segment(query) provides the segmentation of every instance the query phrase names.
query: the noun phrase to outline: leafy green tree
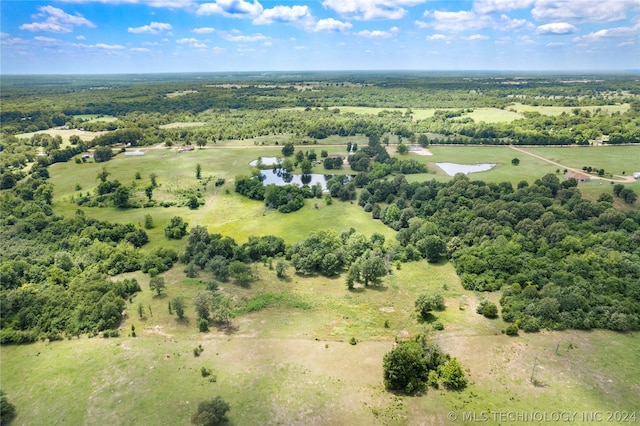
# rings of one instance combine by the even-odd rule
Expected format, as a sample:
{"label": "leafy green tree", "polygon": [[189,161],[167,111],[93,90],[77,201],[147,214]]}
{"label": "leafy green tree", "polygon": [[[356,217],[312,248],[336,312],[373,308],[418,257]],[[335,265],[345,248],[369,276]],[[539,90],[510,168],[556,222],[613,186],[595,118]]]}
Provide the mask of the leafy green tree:
{"label": "leafy green tree", "polygon": [[293,144],[294,143],[288,142],[283,147],[281,151],[283,155],[283,156],[288,157],[294,154],[295,148]]}
{"label": "leafy green tree", "polygon": [[105,168],[107,167],[102,167],[102,169],[100,173],[98,173],[97,178],[98,179],[102,182],[105,183],[109,175],[111,175],[111,173]]}
{"label": "leafy green tree", "polygon": [[252,278],[251,268],[243,262],[237,260],[232,262],[229,266],[229,272],[230,276],[234,278],[239,285],[244,286],[248,285],[251,282]]}
{"label": "leafy green tree", "polygon": [[511,164],[515,166],[519,165],[520,161],[518,158],[514,158],[511,160]]}
{"label": "leafy green tree", "polygon": [[425,148],[429,145],[429,141],[428,137],[424,134],[420,134],[420,135],[418,138],[418,143],[421,147]]}
{"label": "leafy green tree", "polygon": [[157,276],[150,278],[150,281],[149,286],[152,291],[155,291],[158,296],[160,295],[162,291],[166,288],[164,277]]}
{"label": "leafy green tree", "polygon": [[638,196],[633,189],[629,188],[625,188],[620,191],[620,198],[621,198],[628,204],[633,204],[638,198]]}
{"label": "leafy green tree", "polygon": [[213,318],[216,322],[220,324],[224,324],[228,327],[230,326],[233,313],[233,300],[230,296],[218,293],[219,294],[215,294],[212,300],[212,312]]}
{"label": "leafy green tree", "polygon": [[129,199],[131,195],[130,191],[126,186],[120,185],[116,190],[113,195],[113,200],[115,208],[125,208],[129,207]]}
{"label": "leafy green tree", "polygon": [[196,166],[196,179],[201,179],[202,166],[199,162]]}
{"label": "leafy green tree", "polygon": [[439,311],[445,309],[445,305],[444,296],[439,291],[434,293],[424,293],[418,296],[415,302],[415,307],[417,312],[424,318],[426,318],[430,315],[431,311],[437,310]]}
{"label": "leafy green tree", "polygon": [[495,303],[491,302],[487,302],[489,303],[486,303],[482,310],[482,314],[487,318],[493,319],[498,317],[498,309]]}
{"label": "leafy green tree", "polygon": [[312,162],[307,159],[303,160],[300,167],[303,174],[308,174],[312,173],[312,170],[313,166]]}
{"label": "leafy green tree", "polygon": [[424,248],[425,254],[427,261],[431,263],[435,263],[439,261],[442,253],[446,251],[446,243],[442,239],[442,238],[436,235],[429,235],[424,238]]}
{"label": "leafy green tree", "polygon": [[281,259],[279,259],[276,264],[276,269],[275,267],[276,272],[276,276],[280,279],[285,279],[287,276],[287,269],[289,268],[289,264],[285,261]]}
{"label": "leafy green tree", "polygon": [[207,426],[215,426],[227,424],[228,420],[226,416],[230,410],[230,406],[219,395],[215,398],[208,401],[203,401],[198,404],[198,408],[191,418],[192,423],[196,425]]}
{"label": "leafy green tree", "polygon": [[461,364],[458,359],[454,357],[449,360],[441,367],[440,374],[441,379],[444,385],[448,388],[458,390],[464,388],[467,384],[467,380],[463,369]]}
{"label": "leafy green tree", "polygon": [[210,309],[213,298],[213,293],[209,291],[201,291],[195,296],[194,301],[194,305],[198,318],[208,320],[210,316]]}
{"label": "leafy green tree", "polygon": [[357,268],[358,280],[363,282],[366,287],[371,283],[377,283],[380,278],[386,275],[387,269],[383,254],[380,250],[376,249],[377,250],[368,250],[361,256],[357,259],[349,270],[350,274],[354,274],[356,270],[353,268]]}
{"label": "leafy green tree", "polygon": [[176,314],[179,319],[183,319],[184,318],[185,308],[185,301],[184,297],[180,296],[176,296],[172,301],[171,304],[176,313]]}
{"label": "leafy green tree", "polygon": [[96,147],[96,148],[94,152],[94,161],[97,162],[105,162],[109,160],[113,157],[113,152],[111,148],[105,146]]}
{"label": "leafy green tree", "polygon": [[165,236],[170,239],[180,239],[187,234],[186,229],[188,225],[181,217],[176,216],[171,219],[170,223],[165,228]]}
{"label": "leafy green tree", "polygon": [[429,372],[423,358],[423,351],[421,346],[418,342],[412,341],[399,344],[396,348],[385,354],[383,360],[383,373],[384,383],[387,388],[391,390],[400,391],[410,394],[424,389],[428,376]]}
{"label": "leafy green tree", "polygon": [[402,143],[401,143],[397,146],[397,150],[398,154],[403,155],[407,154],[409,150],[408,146]]}
{"label": "leafy green tree", "polygon": [[153,173],[150,174],[150,179],[152,187],[155,188],[158,186],[157,181],[157,174]]}
{"label": "leafy green tree", "polygon": [[152,216],[150,214],[146,214],[144,218],[144,225],[145,229],[151,229],[154,227],[153,220]]}
{"label": "leafy green tree", "polygon": [[147,197],[149,201],[151,201],[153,196],[153,192],[154,186],[152,185],[148,185],[150,186],[145,187],[145,194]]}

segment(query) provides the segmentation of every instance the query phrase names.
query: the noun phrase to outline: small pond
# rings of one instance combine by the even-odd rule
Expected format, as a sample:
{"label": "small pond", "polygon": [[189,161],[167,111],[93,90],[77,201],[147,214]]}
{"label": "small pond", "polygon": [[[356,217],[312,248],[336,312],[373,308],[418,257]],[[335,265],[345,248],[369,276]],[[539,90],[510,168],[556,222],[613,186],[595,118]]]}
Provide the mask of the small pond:
{"label": "small pond", "polygon": [[446,173],[451,176],[453,176],[459,173],[467,174],[472,173],[487,171],[491,169],[498,164],[487,163],[477,164],[468,164],[446,163],[436,163],[436,165],[442,169]]}
{"label": "small pond", "polygon": [[283,186],[289,184],[296,184],[300,186],[305,185],[313,186],[318,183],[320,184],[323,190],[327,189],[326,185],[327,181],[334,177],[334,175],[326,174],[308,174],[304,175],[287,173],[282,169],[279,168],[274,170],[261,170],[260,174],[262,175],[264,185],[274,184],[279,186]]}

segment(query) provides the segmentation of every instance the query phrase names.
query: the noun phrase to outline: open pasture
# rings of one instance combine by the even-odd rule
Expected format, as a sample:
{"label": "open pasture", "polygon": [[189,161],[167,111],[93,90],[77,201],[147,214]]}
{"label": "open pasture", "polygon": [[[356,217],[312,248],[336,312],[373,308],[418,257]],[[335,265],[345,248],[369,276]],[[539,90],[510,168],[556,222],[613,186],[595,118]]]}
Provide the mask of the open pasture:
{"label": "open pasture", "polygon": [[47,134],[53,136],[60,136],[63,142],[60,148],[63,148],[69,145],[69,140],[70,136],[75,135],[79,136],[81,140],[86,141],[90,141],[96,137],[103,135],[108,132],[93,132],[76,129],[53,128],[53,129],[42,130],[33,132],[18,134],[15,136],[18,138],[30,139],[33,135],[38,134]]}
{"label": "open pasture", "polygon": [[[448,413],[479,412],[630,411],[636,410],[640,379],[634,364],[640,351],[640,341],[635,336],[602,331],[584,332],[545,332],[509,337],[501,334],[502,321],[485,319],[474,311],[482,295],[462,289],[450,264],[434,265],[419,262],[407,264],[385,279],[382,287],[348,292],[342,278],[300,277],[290,270],[289,279],[281,281],[264,265],[255,266],[260,279],[243,288],[227,282],[220,291],[232,295],[240,306],[250,300],[277,300],[261,309],[232,319],[232,329],[221,328],[198,334],[191,299],[204,286],[195,279],[185,279],[181,264],[164,274],[168,284],[164,295],[155,297],[147,287],[148,278],[139,272],[125,276],[138,278],[144,290],[127,305],[127,316],[118,338],[104,339],[100,337],[0,348],[4,390],[19,410],[14,424],[167,424],[186,425],[198,402],[219,394],[232,406],[229,416],[234,424],[317,424],[322,425],[445,424]],[[461,360],[471,384],[461,393],[430,389],[422,396],[406,397],[385,391],[382,382],[382,358],[393,346],[394,338],[407,339],[424,330],[444,349]],[[445,292],[447,310],[434,313],[446,327],[438,333],[418,321],[411,305],[417,294],[431,289]],[[168,313],[167,301],[179,294],[187,298],[186,318],[180,321]],[[202,366],[212,371],[212,380],[201,376]],[[200,344],[204,350],[198,358],[193,355],[193,349]],[[353,336],[359,341],[355,346],[346,342]],[[138,337],[129,337],[132,324]],[[307,308],[291,308],[293,302]],[[138,305],[144,310],[142,319],[138,313]]]}
{"label": "open pasture", "polygon": [[538,112],[543,115],[551,115],[549,116],[560,115],[563,113],[572,114],[575,109],[592,111],[592,113],[598,110],[605,111],[609,114],[617,112],[622,113],[626,112],[631,106],[627,104],[605,105],[601,106],[579,107],[544,106],[525,105],[523,104],[517,103],[508,108],[518,113],[531,112]]}

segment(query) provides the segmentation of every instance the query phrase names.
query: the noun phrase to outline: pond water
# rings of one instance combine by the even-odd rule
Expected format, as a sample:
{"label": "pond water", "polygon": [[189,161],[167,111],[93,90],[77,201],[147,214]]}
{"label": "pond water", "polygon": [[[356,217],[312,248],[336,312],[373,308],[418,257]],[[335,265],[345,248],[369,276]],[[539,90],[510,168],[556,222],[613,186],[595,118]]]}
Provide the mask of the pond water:
{"label": "pond water", "polygon": [[498,164],[487,163],[475,164],[468,164],[446,163],[436,163],[436,165],[442,169],[446,173],[451,176],[453,176],[458,173],[466,174],[487,171],[491,169]]}
{"label": "pond water", "polygon": [[[262,157],[260,158],[262,166],[263,165],[268,166],[276,165],[280,164],[280,160],[276,157]],[[257,166],[258,164],[258,160],[254,160],[249,164],[253,167]]]}
{"label": "pond water", "polygon": [[328,180],[334,177],[334,175],[324,174],[309,174],[305,175],[295,174],[290,174],[279,168],[274,170],[262,170],[260,173],[263,179],[263,183],[265,186],[271,184],[282,186],[289,184],[296,184],[300,186],[305,185],[313,186],[318,183],[320,184],[323,190],[327,189],[326,185]]}

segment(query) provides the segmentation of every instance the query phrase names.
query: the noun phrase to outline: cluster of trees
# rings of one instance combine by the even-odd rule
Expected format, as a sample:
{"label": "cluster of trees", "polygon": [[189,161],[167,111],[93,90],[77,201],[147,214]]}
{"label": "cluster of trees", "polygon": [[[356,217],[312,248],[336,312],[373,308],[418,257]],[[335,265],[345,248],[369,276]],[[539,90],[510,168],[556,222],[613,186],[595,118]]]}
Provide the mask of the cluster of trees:
{"label": "cluster of trees", "polygon": [[369,238],[352,228],[339,235],[332,231],[326,230],[314,232],[300,242],[294,244],[287,252],[287,256],[297,272],[305,274],[319,274],[327,276],[334,276],[346,270],[347,274],[347,286],[350,290],[356,281],[366,285],[375,284],[390,271],[389,265],[392,254],[387,252],[384,245],[386,239],[380,234],[375,233]]}
{"label": "cluster of trees", "polygon": [[[296,211],[302,208],[305,203],[305,199],[322,197],[322,187],[318,184],[311,186],[305,185],[301,186],[290,184],[280,186],[275,184],[263,185],[263,177],[259,172],[251,176],[237,176],[235,180],[235,191],[240,194],[255,200],[264,201],[266,206],[277,210],[282,213],[288,213]],[[286,176],[286,173],[279,169],[276,172]]]}
{"label": "cluster of trees", "polygon": [[598,201],[584,200],[572,181],[560,181],[556,175],[548,174],[530,185],[524,181],[515,188],[507,182],[497,184],[474,181],[463,175],[458,175],[449,182],[428,181],[408,184],[403,176],[371,182],[361,190],[359,203],[375,217],[397,230],[397,239],[404,249],[394,257],[403,260],[425,259],[436,261],[445,255],[452,260],[465,288],[480,291],[495,291],[503,288],[502,315],[505,320],[519,324],[523,329],[554,328],[607,328],[617,330],[635,330],[640,329],[640,220],[640,210],[619,211],[613,208],[610,197],[603,197]]}
{"label": "cluster of trees", "polygon": [[448,389],[458,390],[464,388],[468,383],[463,369],[459,361],[441,350],[435,343],[427,341],[424,336],[420,336],[418,339],[398,344],[395,348],[386,354],[383,359],[383,375],[385,386],[390,390],[399,391],[408,394],[412,394],[426,390],[427,386],[439,387],[441,382]]}
{"label": "cluster of trees", "polygon": [[46,179],[46,167],[13,186],[0,192],[0,269],[0,323],[2,342],[22,343],[44,337],[54,339],[86,333],[94,334],[118,326],[124,302],[141,289],[135,280],[114,282],[105,277],[138,270],[155,275],[170,268],[178,257],[174,250],[161,248],[144,252],[139,249],[149,240],[146,232],[132,224],[115,224],[86,217],[80,209],[71,217],[54,216],[51,206],[53,189]]}

